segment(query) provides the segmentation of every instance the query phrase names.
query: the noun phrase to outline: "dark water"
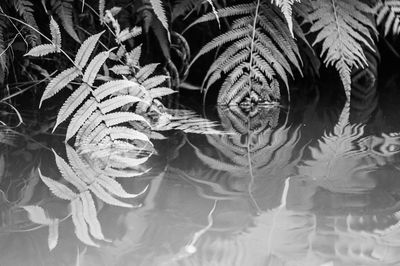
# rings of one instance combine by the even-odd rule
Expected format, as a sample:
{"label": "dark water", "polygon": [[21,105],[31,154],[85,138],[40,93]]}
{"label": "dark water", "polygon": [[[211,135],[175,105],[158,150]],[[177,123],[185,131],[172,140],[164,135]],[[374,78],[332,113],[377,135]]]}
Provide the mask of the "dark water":
{"label": "dark water", "polygon": [[[32,131],[1,129],[0,179],[0,265],[207,265],[291,266],[400,265],[400,117],[393,115],[395,108],[385,116],[385,106],[364,116],[362,111],[355,117],[346,106],[330,108],[316,104],[296,109],[273,107],[260,108],[249,115],[237,109],[219,109],[215,112],[221,122],[221,129],[230,134],[186,134],[180,131],[170,132],[168,139],[155,141],[157,152],[144,164],[129,170],[146,173],[136,177],[117,179],[125,193],[143,193],[134,198],[123,198],[113,195],[120,203],[131,204],[131,208],[110,205],[91,192],[81,210],[59,193],[52,193],[40,174],[71,188],[73,181],[60,178],[60,159],[77,172],[80,166],[70,158],[75,150],[64,145],[62,136],[53,137]],[[84,158],[85,164],[91,165],[90,158]],[[55,152],[59,161],[55,162]]]}

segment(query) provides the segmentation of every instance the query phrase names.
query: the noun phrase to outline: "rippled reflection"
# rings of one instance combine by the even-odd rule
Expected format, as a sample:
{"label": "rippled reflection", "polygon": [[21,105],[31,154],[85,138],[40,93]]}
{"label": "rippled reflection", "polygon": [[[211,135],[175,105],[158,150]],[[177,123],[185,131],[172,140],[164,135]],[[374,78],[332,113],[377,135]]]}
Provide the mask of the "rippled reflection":
{"label": "rippled reflection", "polygon": [[[290,119],[291,111],[274,106],[262,108],[248,114],[237,108],[225,108],[217,110],[224,131],[200,135],[175,132],[156,146],[158,153],[149,158],[132,156],[128,151],[110,147],[100,150],[76,150],[56,140],[51,142],[47,139],[34,140],[7,128],[0,129],[0,174],[1,178],[0,195],[0,265],[223,265],[317,266],[346,265],[398,265],[400,261],[400,178],[400,134],[396,132],[369,133],[367,124],[351,122],[349,106],[345,105],[338,116],[325,121],[304,116],[304,123]],[[139,164],[148,159],[145,165]]]}

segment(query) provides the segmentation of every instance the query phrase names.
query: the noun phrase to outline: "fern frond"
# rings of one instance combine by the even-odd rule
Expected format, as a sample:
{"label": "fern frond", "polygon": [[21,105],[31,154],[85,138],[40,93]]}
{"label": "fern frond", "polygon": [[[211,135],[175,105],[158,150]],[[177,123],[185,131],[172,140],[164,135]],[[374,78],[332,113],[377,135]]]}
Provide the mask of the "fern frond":
{"label": "fern frond", "polygon": [[76,55],[74,62],[74,64],[82,70],[86,65],[87,61],[88,63],[89,58],[93,51],[99,39],[104,32],[105,31],[100,32],[100,33],[93,35],[86,39],[80,47]]}
{"label": "fern frond", "polygon": [[148,77],[154,73],[157,68],[159,64],[157,63],[153,63],[144,66],[136,73],[135,77],[139,82],[140,83],[144,82]]}
{"label": "fern frond", "polygon": [[41,44],[43,45],[38,45],[29,50],[29,52],[24,55],[27,56],[41,57],[49,54],[58,52],[58,51],[57,47],[52,44]]}
{"label": "fern frond", "polygon": [[65,70],[58,75],[50,81],[50,82],[46,87],[41,99],[39,107],[40,107],[43,101],[53,96],[66,86],[81,74],[81,71],[75,67],[71,67],[71,68]]}
{"label": "fern frond", "polygon": [[170,40],[170,35],[168,21],[166,14],[165,8],[163,6],[162,0],[149,0],[152,6],[157,18],[161,23],[167,32],[168,37]]}
{"label": "fern frond", "polygon": [[73,117],[68,126],[66,136],[66,141],[67,141],[73,137],[79,129],[92,114],[97,108],[97,102],[95,98],[91,97],[79,108]]}
{"label": "fern frond", "polygon": [[156,75],[158,76],[154,76],[147,79],[142,83],[140,84],[144,87],[148,90],[149,90],[156,87],[166,81],[169,77],[170,76],[164,75]]}
{"label": "fern frond", "polygon": [[363,46],[374,51],[370,43],[374,42],[370,32],[375,32],[375,28],[373,24],[367,16],[373,10],[368,6],[360,1],[344,0],[340,1],[336,0],[323,0],[319,1],[312,1],[312,5],[313,9],[309,15],[309,18],[313,23],[309,31],[318,33],[313,45],[322,42],[322,50],[321,54],[324,58],[324,62],[326,66],[332,65],[338,70],[347,96],[349,97],[351,92],[351,71],[353,67],[364,68],[367,64],[367,60],[363,51]]}
{"label": "fern frond", "polygon": [[[206,76],[204,86],[204,96],[209,88],[221,77],[225,78],[218,97],[218,103],[224,105],[237,104],[254,92],[261,97],[263,101],[278,100],[276,92],[272,88],[271,84],[277,84],[276,79],[283,80],[288,90],[288,74],[292,76],[292,65],[301,73],[299,52],[297,46],[292,37],[291,33],[285,23],[280,11],[271,3],[264,1],[257,1],[247,4],[242,4],[219,9],[218,14],[220,18],[239,16],[233,23],[230,30],[218,36],[203,47],[193,60],[192,64],[202,55],[227,44],[226,50],[218,56],[211,66]],[[209,13],[194,22],[193,25],[214,19],[214,14]],[[256,87],[264,89],[261,91],[252,89]]]}
{"label": "fern frond", "polygon": [[74,28],[73,13],[74,9],[73,8],[73,0],[51,0],[50,3],[53,12],[58,16],[61,21],[61,23],[66,32],[76,41],[80,44],[81,42]]}
{"label": "fern frond", "polygon": [[377,24],[383,27],[384,31],[384,36],[387,36],[390,32],[395,36],[400,34],[400,2],[397,0],[387,0],[383,1],[378,1],[374,9],[374,10],[377,15],[376,20]]}
{"label": "fern frond", "polygon": [[83,75],[82,81],[86,83],[90,86],[92,86],[97,75],[101,67],[109,56],[111,50],[103,52],[102,52],[96,55],[91,61],[87,67]]}
{"label": "fern frond", "polygon": [[86,83],[82,83],[80,87],[74,91],[64,103],[59,112],[57,116],[57,118],[53,131],[60,124],[67,119],[86,98],[90,93],[90,88]]}
{"label": "fern frond", "polygon": [[33,11],[34,4],[29,0],[16,0],[10,2],[14,4],[14,5],[19,14],[21,15],[26,23],[32,27],[33,28],[29,28],[29,30],[33,39],[31,39],[31,45],[34,46],[41,43],[40,38],[40,34],[38,33],[39,29],[36,20],[34,16],[34,9]]}
{"label": "fern frond", "polygon": [[299,3],[300,3],[300,0],[272,0],[272,2],[280,8],[286,20],[290,31],[293,37],[294,37],[293,29],[292,14],[292,5],[293,5],[295,1]]}
{"label": "fern frond", "polygon": [[115,81],[110,81],[99,86],[93,93],[94,97],[99,101],[100,101],[107,97],[117,93],[118,92],[125,89],[129,88],[130,94],[133,96],[142,97],[145,93],[145,92],[139,84],[133,81],[129,80],[113,80]]}
{"label": "fern frond", "polygon": [[98,247],[99,245],[94,242],[91,238],[89,234],[88,226],[84,218],[83,211],[83,205],[81,200],[78,196],[76,199],[72,200],[70,204],[72,220],[75,227],[75,234],[78,238],[79,240],[88,245]]}
{"label": "fern frond", "polygon": [[55,196],[65,200],[72,200],[77,197],[77,194],[71,190],[71,189],[64,185],[52,179],[41,174],[40,168],[39,170],[38,168],[38,172],[41,179]]}

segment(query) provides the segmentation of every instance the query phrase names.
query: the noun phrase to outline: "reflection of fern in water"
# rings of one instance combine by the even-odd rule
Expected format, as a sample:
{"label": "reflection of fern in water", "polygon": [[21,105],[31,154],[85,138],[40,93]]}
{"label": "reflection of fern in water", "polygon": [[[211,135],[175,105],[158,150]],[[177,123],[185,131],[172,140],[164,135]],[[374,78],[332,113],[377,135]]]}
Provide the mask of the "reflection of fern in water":
{"label": "reflection of fern in water", "polygon": [[[92,194],[93,194],[99,199],[111,205],[122,207],[133,207],[132,205],[121,201],[114,197],[127,198],[134,198],[142,194],[146,189],[138,194],[131,194],[125,191],[119,182],[115,181],[115,177],[130,177],[138,175],[138,173],[129,169],[135,166],[132,161],[126,158],[127,165],[121,166],[121,160],[114,161],[109,158],[114,156],[109,155],[101,157],[97,154],[94,159],[89,157],[80,155],[70,146],[66,146],[68,163],[54,152],[56,163],[58,168],[68,185],[62,183],[45,176],[39,172],[42,181],[47,185],[54,195],[61,199],[70,201],[70,206],[72,221],[75,227],[75,233],[79,240],[88,245],[99,246],[93,241],[92,237],[98,240],[105,240],[96,212],[96,206]],[[50,248],[54,248],[57,243],[54,243]],[[37,206],[33,207],[39,210],[41,207]],[[137,160],[136,165],[142,163]],[[104,164],[108,167],[103,168]],[[114,166],[113,162],[116,162]],[[41,223],[47,225],[46,223]]]}
{"label": "reflection of fern in water", "polygon": [[[250,3],[231,6],[218,10],[218,18],[238,17],[233,23],[230,30],[215,38],[209,43],[203,47],[193,61],[197,60],[202,55],[226,44],[228,45],[224,52],[220,54],[210,68],[206,76],[205,92],[221,77],[225,77],[218,99],[218,104],[231,105],[240,103],[244,97],[253,95],[255,101],[268,101],[280,99],[280,94],[278,78],[282,80],[288,88],[288,80],[287,73],[292,74],[292,64],[300,71],[300,62],[298,48],[284,22],[280,11],[268,1],[262,1],[258,0]],[[212,12],[195,21],[192,25],[216,19],[215,14]],[[297,32],[302,35],[301,31]]]}
{"label": "reflection of fern in water", "polygon": [[350,192],[355,193],[367,190],[374,186],[373,182],[367,182],[367,179],[358,180],[359,176],[366,176],[361,173],[364,173],[368,166],[362,163],[365,153],[359,146],[358,142],[364,134],[364,124],[359,124],[351,125],[349,122],[349,115],[350,103],[346,102],[338,121],[331,133],[327,132],[318,141],[316,147],[310,146],[309,149],[312,158],[303,160],[298,169],[299,174],[305,178],[309,179],[321,186],[329,190],[337,192]]}

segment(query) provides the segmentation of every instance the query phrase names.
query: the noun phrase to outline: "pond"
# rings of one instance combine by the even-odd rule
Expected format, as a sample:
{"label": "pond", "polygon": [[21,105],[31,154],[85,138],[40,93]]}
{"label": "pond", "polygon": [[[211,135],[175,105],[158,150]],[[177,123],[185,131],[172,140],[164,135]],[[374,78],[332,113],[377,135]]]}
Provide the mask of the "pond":
{"label": "pond", "polygon": [[[315,103],[300,107],[261,106],[249,113],[237,108],[217,108],[213,114],[220,124],[215,130],[201,130],[201,123],[197,123],[197,130],[190,130],[194,125],[185,128],[189,133],[179,130],[163,132],[165,138],[154,141],[154,154],[144,163],[128,169],[125,177],[114,179],[115,173],[110,170],[108,174],[96,175],[96,169],[104,163],[63,143],[63,136],[40,133],[46,131],[31,125],[29,130],[22,127],[15,129],[3,127],[0,131],[1,152],[0,157],[0,265],[146,265],[268,265],[273,266],[400,265],[400,117],[396,115],[395,104],[388,104],[362,110],[351,110],[347,104],[330,107]],[[87,180],[75,178],[74,173],[86,173]],[[79,192],[78,201],[72,196]]]}

